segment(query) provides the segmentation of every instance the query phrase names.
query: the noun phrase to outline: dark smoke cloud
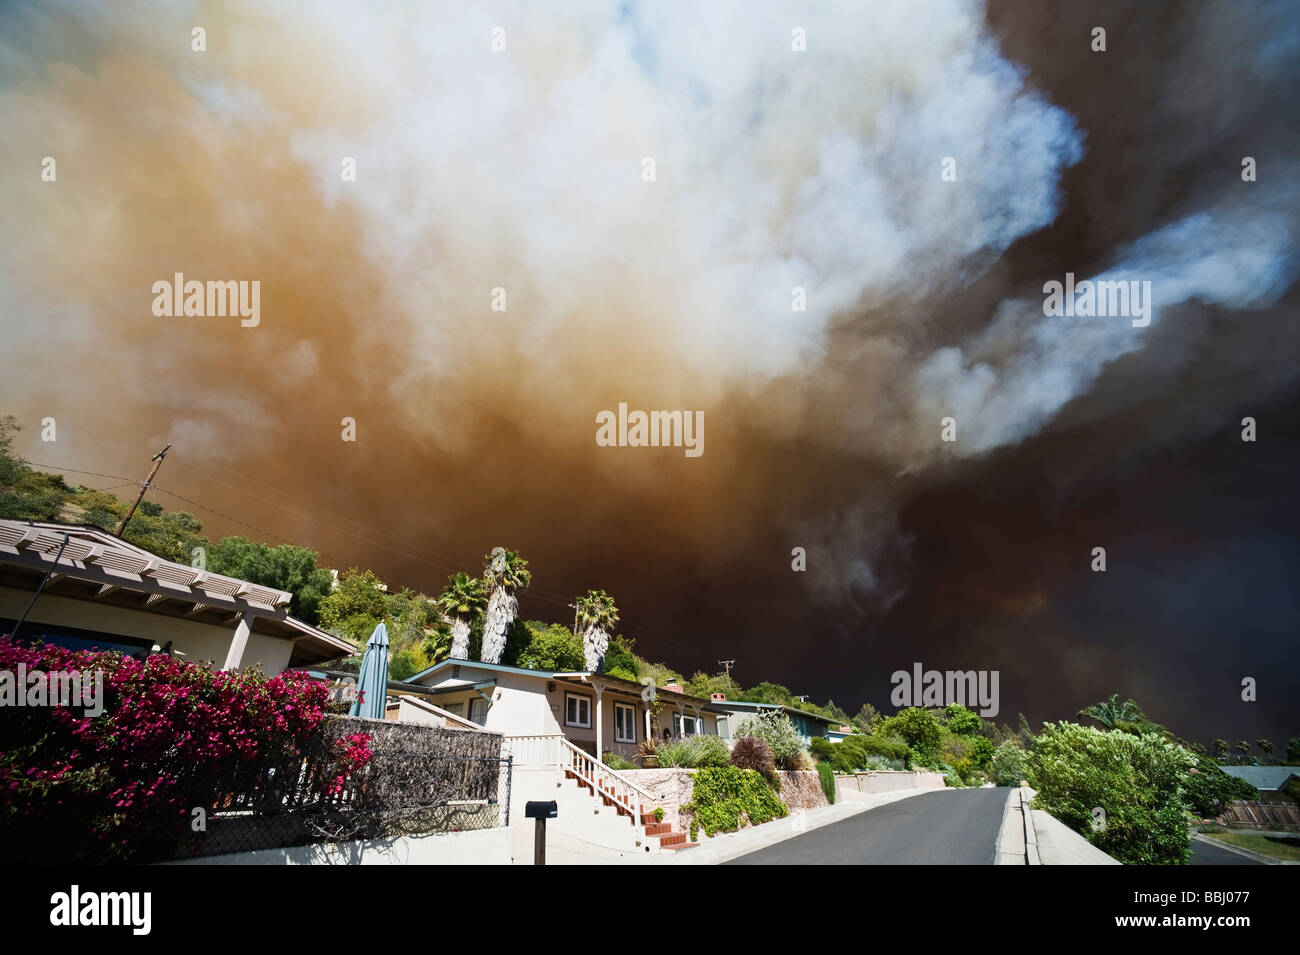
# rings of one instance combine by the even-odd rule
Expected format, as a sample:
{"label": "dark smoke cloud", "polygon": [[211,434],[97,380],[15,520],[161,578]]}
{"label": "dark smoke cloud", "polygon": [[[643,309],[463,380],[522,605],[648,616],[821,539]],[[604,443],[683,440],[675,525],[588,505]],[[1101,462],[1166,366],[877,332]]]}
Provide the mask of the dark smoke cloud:
{"label": "dark smoke cloud", "polygon": [[[1296,253],[1298,16],[1285,5],[1056,4],[940,1],[877,8],[566,4],[563,11],[389,5],[363,19],[327,4],[132,8],[96,15],[72,5],[1,12],[0,75],[4,403],[28,422],[58,418],[58,451],[29,441],[29,458],[128,475],[164,440],[178,445],[160,484],[210,508],[428,592],[498,542],[523,550],[549,594],[608,589],[643,650],[691,671],[734,656],[743,682],[774,678],[817,696],[886,704],[889,671],[911,664],[1002,669],[1003,715],[1059,718],[1109,692],[1131,693],[1185,734],[1292,736],[1300,716],[1287,683],[1243,715],[1229,674],[1294,673],[1295,571]],[[1150,326],[1044,319],[1041,285],[1066,273],[1153,281],[1157,303]],[[192,277],[262,280],[263,324],[154,318],[149,288],[178,270]],[[633,408],[703,408],[706,454],[595,447],[595,413],[625,400]],[[1235,435],[1244,414],[1261,421],[1261,441],[1245,446]],[[565,620],[564,607],[532,596],[524,613]],[[1114,555],[1105,577],[1085,572],[1095,545]],[[58,183],[39,182],[39,158],[58,158]],[[357,418],[360,442],[339,441],[341,417]],[[808,574],[790,572],[792,547],[808,548]],[[941,417],[957,418],[960,441],[939,441]],[[193,25],[207,27],[208,53],[189,50]],[[246,530],[200,510],[214,534]],[[789,51],[793,25],[807,29],[808,52]],[[358,182],[340,180],[342,156],[357,158]],[[1108,52],[1090,50],[1092,27],[1107,28]],[[640,182],[642,157],[656,157],[657,182]],[[808,311],[791,311],[791,287],[807,288]],[[488,49],[496,25],[506,27],[507,54]],[[957,159],[957,183],[938,178],[944,156]],[[1239,179],[1245,155],[1257,158],[1258,182]],[[488,308],[496,286],[509,293],[508,312]]]}

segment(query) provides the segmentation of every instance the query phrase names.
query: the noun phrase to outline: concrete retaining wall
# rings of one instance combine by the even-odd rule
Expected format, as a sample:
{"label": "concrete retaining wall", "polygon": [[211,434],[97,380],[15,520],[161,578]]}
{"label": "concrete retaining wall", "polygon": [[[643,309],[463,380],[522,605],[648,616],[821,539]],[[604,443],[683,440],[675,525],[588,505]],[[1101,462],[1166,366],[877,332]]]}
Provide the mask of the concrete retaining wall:
{"label": "concrete retaining wall", "polygon": [[333,844],[319,844],[204,857],[167,864],[197,865],[461,865],[474,864],[507,865],[511,863],[511,841],[509,828],[495,828]]}
{"label": "concrete retaining wall", "polygon": [[837,799],[842,791],[856,792],[873,794],[912,789],[945,789],[944,777],[940,774],[927,770],[915,770],[913,771],[883,771],[836,776]]}

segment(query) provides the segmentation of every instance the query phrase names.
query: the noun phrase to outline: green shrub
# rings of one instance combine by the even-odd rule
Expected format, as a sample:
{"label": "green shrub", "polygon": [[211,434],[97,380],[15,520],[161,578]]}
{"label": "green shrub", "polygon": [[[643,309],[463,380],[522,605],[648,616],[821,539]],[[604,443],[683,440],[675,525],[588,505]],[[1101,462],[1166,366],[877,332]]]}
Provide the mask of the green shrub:
{"label": "green shrub", "polygon": [[809,750],[814,758],[819,761],[833,761],[837,748],[843,744],[833,743],[826,739],[821,737],[813,737],[810,741]]}
{"label": "green shrub", "polygon": [[716,736],[702,734],[686,738],[686,744],[692,755],[692,767],[696,768],[715,767],[725,767],[729,765],[730,755],[726,742]]}
{"label": "green shrub", "polygon": [[822,761],[817,764],[817,770],[821,786],[825,794],[829,804],[834,804],[835,800],[835,782],[832,764],[826,761]]}
{"label": "green shrub", "polygon": [[942,727],[935,715],[929,710],[913,707],[901,710],[893,716],[879,722],[874,728],[877,736],[886,737],[892,734],[898,735],[923,760],[931,759],[938,756],[942,737]]}
{"label": "green shrub", "polygon": [[[1103,732],[1073,723],[1045,724],[1027,758],[1027,779],[1037,791],[1035,803],[1109,854],[1126,864],[1186,864],[1190,853],[1187,808],[1183,787],[1196,760],[1192,754],[1152,733],[1139,737],[1120,731]],[[1105,826],[1093,829],[1093,810],[1096,806],[1105,811]]]}
{"label": "green shrub", "polygon": [[685,741],[679,738],[675,738],[658,742],[657,749],[658,763],[660,767],[669,768],[690,768],[691,753],[685,744]]}
{"label": "green shrub", "polygon": [[1018,786],[1025,777],[1026,767],[1026,752],[1016,741],[1008,739],[997,748],[992,763],[994,782],[1000,786]]}
{"label": "green shrub", "polygon": [[752,736],[763,740],[771,751],[776,767],[783,770],[804,770],[808,762],[802,737],[791,721],[784,713],[775,710],[742,717],[737,723],[736,732],[737,737]]}
{"label": "green shrub", "polygon": [[638,769],[638,765],[626,759],[617,753],[609,752],[604,754],[602,761],[612,770],[618,771]]}
{"label": "green shrub", "polygon": [[690,815],[692,832],[698,827],[711,837],[719,832],[736,832],[747,820],[750,824],[758,825],[788,814],[788,810],[770,785],[758,772],[729,766],[701,769],[694,774],[691,800],[681,808]]}
{"label": "green shrub", "polygon": [[1214,760],[1207,755],[1197,758],[1196,773],[1190,773],[1184,787],[1189,806],[1200,818],[1213,817],[1222,812],[1225,804],[1235,800],[1259,800],[1259,791],[1247,781],[1224,772]]}
{"label": "green shrub", "polygon": [[872,768],[872,756],[879,757],[888,761],[900,761],[900,768],[904,767],[910,752],[907,744],[874,737],[854,734],[847,737],[839,743],[830,744],[829,758],[835,772],[847,774]]}
{"label": "green shrub", "polygon": [[652,814],[657,824],[662,822],[666,814],[666,810],[662,807],[655,807]]}
{"label": "green shrub", "polygon": [[657,751],[660,766],[682,768],[720,767],[729,765],[730,754],[725,742],[717,736],[697,735],[672,739],[659,744]]}

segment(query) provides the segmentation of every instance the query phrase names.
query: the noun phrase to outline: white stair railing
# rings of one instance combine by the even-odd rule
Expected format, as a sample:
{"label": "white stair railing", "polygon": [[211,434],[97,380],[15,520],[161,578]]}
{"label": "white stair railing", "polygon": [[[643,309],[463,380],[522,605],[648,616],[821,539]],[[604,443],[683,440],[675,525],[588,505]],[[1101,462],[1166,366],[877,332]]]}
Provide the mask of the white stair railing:
{"label": "white stair railing", "polygon": [[591,786],[594,795],[605,797],[631,815],[634,825],[641,825],[648,804],[655,803],[659,800],[585,751],[577,747],[565,738],[559,737],[561,770],[571,772],[578,778]]}

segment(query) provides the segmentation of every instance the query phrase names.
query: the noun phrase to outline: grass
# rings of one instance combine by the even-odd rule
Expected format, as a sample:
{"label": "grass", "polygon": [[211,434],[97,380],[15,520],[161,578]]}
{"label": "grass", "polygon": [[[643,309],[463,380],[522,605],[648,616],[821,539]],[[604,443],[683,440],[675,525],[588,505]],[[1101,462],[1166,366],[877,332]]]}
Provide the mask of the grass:
{"label": "grass", "polygon": [[1277,834],[1260,832],[1226,831],[1209,831],[1204,834],[1213,839],[1283,861],[1291,861],[1300,862],[1300,839]]}

